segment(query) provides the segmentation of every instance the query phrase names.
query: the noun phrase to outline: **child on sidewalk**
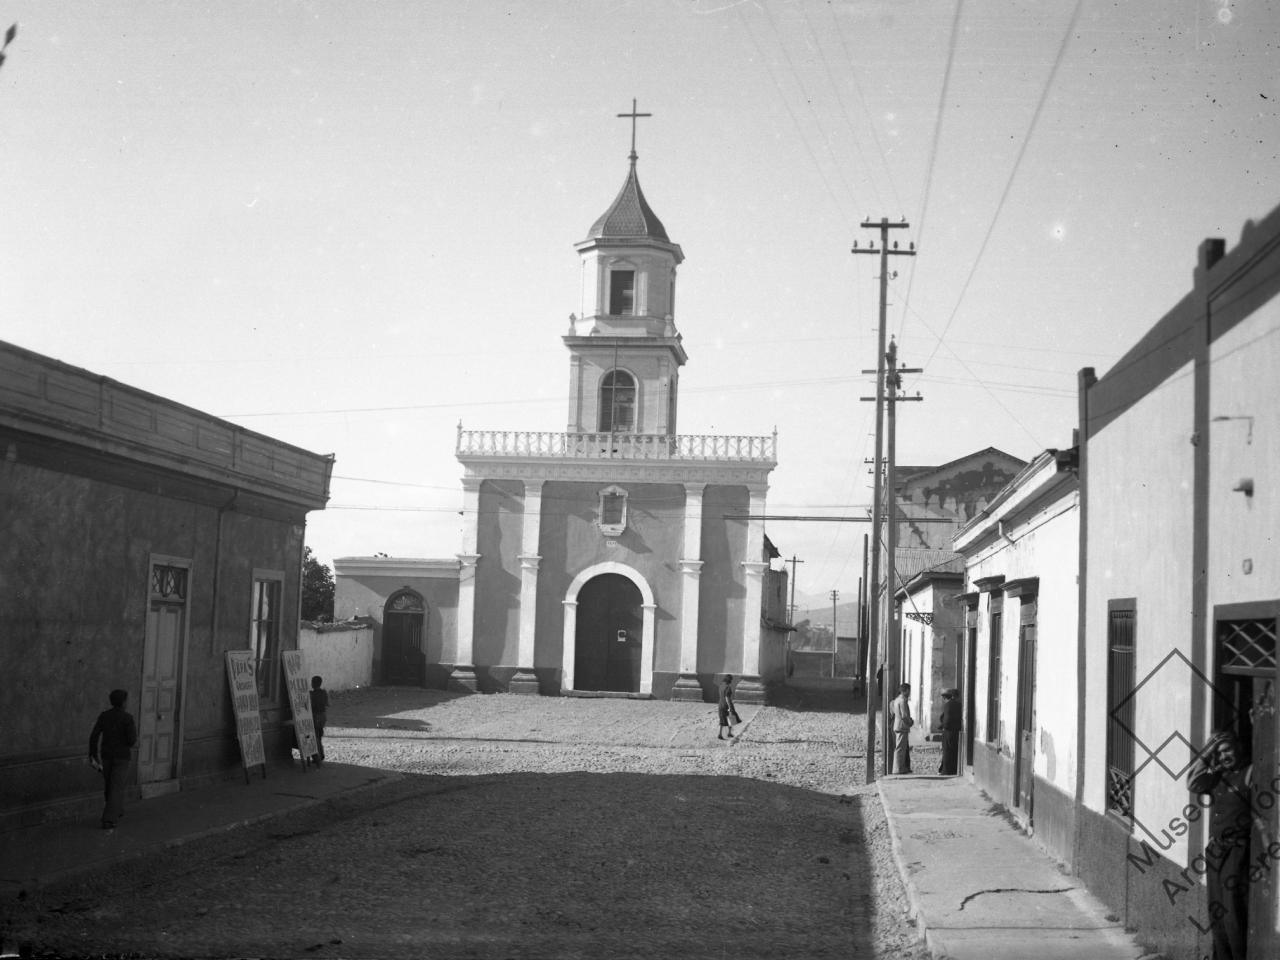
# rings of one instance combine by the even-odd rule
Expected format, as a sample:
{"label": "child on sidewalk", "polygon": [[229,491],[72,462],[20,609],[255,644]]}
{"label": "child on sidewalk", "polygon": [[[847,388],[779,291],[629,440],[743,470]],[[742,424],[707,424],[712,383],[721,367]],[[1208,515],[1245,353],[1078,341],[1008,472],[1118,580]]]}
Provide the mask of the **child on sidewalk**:
{"label": "child on sidewalk", "polygon": [[311,678],[310,702],[316,739],[317,751],[317,767],[324,761],[323,737],[329,700],[327,692],[322,687],[323,680],[321,676],[317,675]]}

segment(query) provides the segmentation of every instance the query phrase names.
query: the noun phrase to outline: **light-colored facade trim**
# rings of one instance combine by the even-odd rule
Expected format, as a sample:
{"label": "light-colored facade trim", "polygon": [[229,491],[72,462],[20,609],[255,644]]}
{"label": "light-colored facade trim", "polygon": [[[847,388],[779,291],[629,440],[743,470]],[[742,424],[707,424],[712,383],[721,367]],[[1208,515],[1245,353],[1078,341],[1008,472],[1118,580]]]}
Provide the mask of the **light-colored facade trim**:
{"label": "light-colored facade trim", "polygon": [[642,599],[642,627],[639,693],[647,695],[652,693],[654,637],[656,604],[652,589],[643,576],[630,566],[608,560],[592,566],[580,572],[573,580],[567,589],[564,601],[563,655],[562,662],[562,690],[575,690],[574,682],[576,651],[576,630],[577,596],[587,582],[600,575],[617,574],[629,579],[639,589]]}
{"label": "light-colored facade trim", "polygon": [[366,577],[375,576],[396,579],[430,579],[457,580],[459,575],[459,562],[456,558],[448,559],[384,558],[372,557],[342,557],[334,560],[334,575],[354,577]]}

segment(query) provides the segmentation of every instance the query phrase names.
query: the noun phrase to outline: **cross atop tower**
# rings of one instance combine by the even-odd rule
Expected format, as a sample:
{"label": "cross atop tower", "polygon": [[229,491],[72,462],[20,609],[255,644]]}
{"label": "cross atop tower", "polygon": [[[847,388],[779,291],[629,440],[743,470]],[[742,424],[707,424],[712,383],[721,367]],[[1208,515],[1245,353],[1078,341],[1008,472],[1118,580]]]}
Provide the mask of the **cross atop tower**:
{"label": "cross atop tower", "polygon": [[617,117],[622,118],[630,118],[632,127],[631,134],[631,150],[629,156],[630,163],[634,166],[638,157],[635,147],[636,137],[636,119],[643,117],[652,117],[651,113],[638,113],[636,109],[637,105],[637,101],[633,97],[633,104],[631,113],[622,114],[618,114]]}

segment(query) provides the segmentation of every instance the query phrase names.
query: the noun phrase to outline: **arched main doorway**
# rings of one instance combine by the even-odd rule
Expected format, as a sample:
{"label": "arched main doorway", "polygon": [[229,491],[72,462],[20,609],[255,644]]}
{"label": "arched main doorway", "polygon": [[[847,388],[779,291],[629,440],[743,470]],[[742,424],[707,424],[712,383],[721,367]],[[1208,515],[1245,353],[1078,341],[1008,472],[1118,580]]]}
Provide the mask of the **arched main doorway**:
{"label": "arched main doorway", "polygon": [[424,678],[424,634],[425,604],[420,596],[410,591],[402,591],[389,599],[385,608],[382,635],[382,677],[385,684],[422,685]]}
{"label": "arched main doorway", "polygon": [[565,690],[650,693],[652,689],[654,645],[655,604],[652,589],[639,573],[625,564],[607,561],[582,571],[574,579],[565,595],[564,648],[562,684]]}
{"label": "arched main doorway", "polygon": [[587,582],[579,592],[575,638],[575,688],[579,690],[638,692],[640,688],[642,625],[642,599],[640,591],[632,581],[619,574],[602,574]]}

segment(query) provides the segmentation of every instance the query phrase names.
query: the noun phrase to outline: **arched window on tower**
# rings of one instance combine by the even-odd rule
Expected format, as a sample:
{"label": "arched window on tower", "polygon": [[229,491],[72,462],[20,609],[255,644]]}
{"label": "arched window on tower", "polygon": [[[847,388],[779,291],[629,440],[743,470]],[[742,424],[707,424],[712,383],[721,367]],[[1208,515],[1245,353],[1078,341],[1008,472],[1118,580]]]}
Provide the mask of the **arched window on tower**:
{"label": "arched window on tower", "polygon": [[636,428],[636,387],[634,378],[627,372],[615,369],[606,373],[601,381],[600,393],[599,432],[634,432]]}

